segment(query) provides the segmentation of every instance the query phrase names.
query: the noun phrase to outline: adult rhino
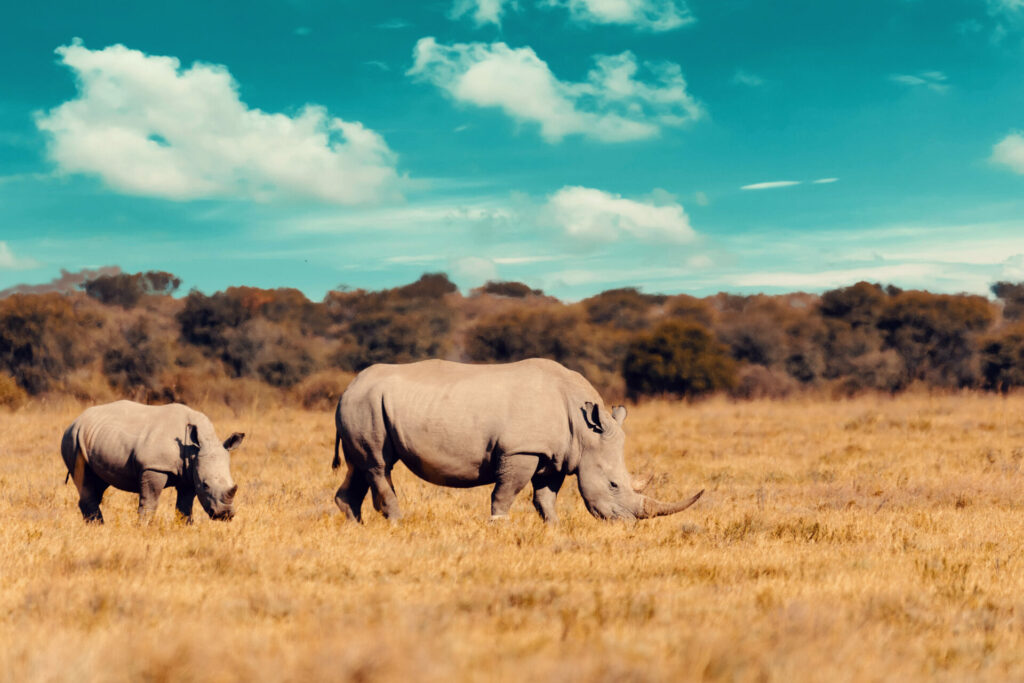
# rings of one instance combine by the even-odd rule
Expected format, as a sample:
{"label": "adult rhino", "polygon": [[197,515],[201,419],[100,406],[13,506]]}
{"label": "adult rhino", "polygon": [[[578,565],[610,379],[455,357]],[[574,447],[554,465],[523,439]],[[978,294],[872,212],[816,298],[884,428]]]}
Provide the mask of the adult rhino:
{"label": "adult rhino", "polygon": [[348,387],[337,405],[334,468],[340,467],[342,452],[349,470],[334,499],[346,518],[361,521],[361,505],[369,488],[375,508],[390,520],[401,516],[390,474],[399,460],[418,476],[436,485],[461,487],[495,484],[491,499],[491,519],[506,518],[514,498],[528,483],[533,483],[533,504],[545,522],[556,523],[555,499],[566,475],[575,475],[586,509],[598,519],[642,519],[681,512],[697,501],[703,490],[684,502],[664,503],[645,496],[634,488],[623,458],[625,407],[604,410],[599,394],[583,376],[551,360],[533,359],[508,364],[474,365],[435,360],[399,365],[374,365],[362,371]]}
{"label": "adult rhino", "polygon": [[110,486],[139,494],[139,516],[144,519],[151,515],[164,488],[174,486],[177,490],[176,510],[190,522],[193,503],[197,495],[203,508],[212,519],[227,520],[234,516],[234,497],[237,490],[229,469],[229,452],[239,446],[245,435],[236,432],[221,444],[211,422],[205,415],[182,404],[151,406],[122,400],[86,409],[65,431],[61,446],[62,456],[79,494],[79,506],[85,521],[103,523],[103,518],[99,507],[105,490]]}

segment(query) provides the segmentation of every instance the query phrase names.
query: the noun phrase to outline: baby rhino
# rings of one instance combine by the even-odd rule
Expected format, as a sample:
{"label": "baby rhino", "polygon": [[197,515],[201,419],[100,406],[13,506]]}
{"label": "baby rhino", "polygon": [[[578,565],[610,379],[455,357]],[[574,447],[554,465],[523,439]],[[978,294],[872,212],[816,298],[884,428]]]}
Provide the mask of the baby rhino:
{"label": "baby rhino", "polygon": [[190,522],[194,499],[197,495],[203,508],[212,519],[229,520],[234,516],[234,497],[237,490],[229,469],[229,452],[241,443],[245,435],[235,432],[222,444],[217,437],[212,424],[205,415],[182,404],[151,406],[124,400],[87,409],[64,432],[61,449],[63,459],[79,493],[79,507],[86,521],[103,523],[99,505],[108,486],[139,494],[139,516],[144,520],[153,514],[163,488],[174,486],[177,490],[176,510]]}

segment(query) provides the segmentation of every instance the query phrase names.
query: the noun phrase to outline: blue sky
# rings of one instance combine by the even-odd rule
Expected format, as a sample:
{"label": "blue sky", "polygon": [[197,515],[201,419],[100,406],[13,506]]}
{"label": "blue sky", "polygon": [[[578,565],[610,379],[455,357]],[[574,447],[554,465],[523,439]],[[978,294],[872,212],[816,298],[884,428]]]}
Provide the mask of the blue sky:
{"label": "blue sky", "polygon": [[49,281],[61,270],[116,265],[126,270],[167,269],[207,292],[238,284],[299,287],[315,299],[335,285],[377,288],[409,282],[425,271],[446,271],[465,289],[489,279],[518,279],[570,300],[620,285],[671,293],[818,291],[864,279],[941,291],[983,292],[995,280],[1024,278],[1024,0],[774,0],[450,0],[370,3],[342,0],[282,0],[241,3],[50,3],[7,7],[0,29],[0,251],[0,287]]}

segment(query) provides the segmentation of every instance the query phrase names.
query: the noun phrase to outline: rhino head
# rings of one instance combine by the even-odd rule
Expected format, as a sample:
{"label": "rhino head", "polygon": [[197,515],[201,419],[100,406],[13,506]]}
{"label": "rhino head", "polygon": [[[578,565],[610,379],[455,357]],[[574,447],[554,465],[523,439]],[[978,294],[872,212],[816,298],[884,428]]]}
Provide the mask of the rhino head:
{"label": "rhino head", "polygon": [[187,437],[192,447],[192,454],[189,460],[189,469],[193,485],[200,503],[211,519],[222,520],[230,520],[234,515],[234,498],[238,487],[234,482],[230,472],[230,459],[229,452],[239,446],[246,435],[242,433],[234,433],[221,444],[211,430],[204,436],[195,424],[189,424],[187,428]]}
{"label": "rhino head", "polygon": [[587,401],[582,408],[587,431],[583,435],[583,450],[576,473],[579,490],[588,511],[597,518],[606,520],[619,519],[643,519],[676,513],[686,509],[696,502],[702,494],[703,490],[686,500],[676,503],[665,503],[641,494],[644,486],[634,482],[626,468],[623,454],[625,435],[621,427],[627,413],[625,406],[618,406],[609,414],[597,405]]}

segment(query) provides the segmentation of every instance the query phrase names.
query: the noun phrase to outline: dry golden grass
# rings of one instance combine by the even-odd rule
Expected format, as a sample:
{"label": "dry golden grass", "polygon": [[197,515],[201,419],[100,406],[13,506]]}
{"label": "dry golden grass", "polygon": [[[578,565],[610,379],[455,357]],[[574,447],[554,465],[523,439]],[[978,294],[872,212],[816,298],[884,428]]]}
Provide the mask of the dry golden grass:
{"label": "dry golden grass", "polygon": [[238,429],[250,435],[232,463],[239,490],[239,516],[227,525],[200,518],[191,528],[173,522],[173,492],[166,492],[153,525],[138,526],[133,495],[111,490],[105,500],[106,527],[86,527],[79,517],[73,485],[65,485],[58,447],[62,430],[81,407],[33,406],[0,415],[0,678],[20,681],[75,680],[742,680],[1024,679],[1024,472],[1024,398],[907,396],[834,402],[652,403],[631,411],[627,459],[634,471],[657,471],[654,494],[671,499],[707,486],[699,505],[680,515],[636,524],[604,524],[587,516],[570,479],[559,500],[561,527],[544,528],[523,492],[507,524],[488,523],[489,491],[431,488],[402,469],[395,481],[407,519],[393,528],[366,504],[366,526],[342,525],[331,500],[340,476],[329,469],[333,434],[331,413],[280,409],[208,410],[222,436]]}

